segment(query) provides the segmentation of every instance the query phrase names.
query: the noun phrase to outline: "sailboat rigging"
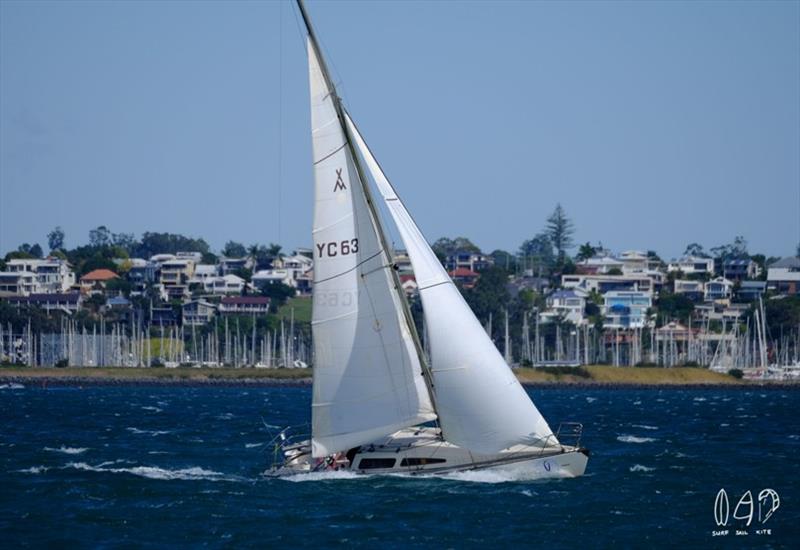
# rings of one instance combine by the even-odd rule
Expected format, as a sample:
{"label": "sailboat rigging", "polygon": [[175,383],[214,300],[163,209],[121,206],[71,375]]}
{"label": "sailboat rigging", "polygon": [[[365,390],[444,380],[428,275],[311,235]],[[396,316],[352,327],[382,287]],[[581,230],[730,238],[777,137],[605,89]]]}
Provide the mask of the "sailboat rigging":
{"label": "sailboat rigging", "polygon": [[[313,373],[312,432],[310,441],[284,441],[282,462],[273,466],[271,475],[289,475],[326,469],[348,469],[357,473],[438,473],[476,469],[502,469],[534,475],[582,476],[589,452],[579,446],[581,425],[572,423],[553,432],[481,326],[417,226],[339,98],[302,0],[297,1],[307,32],[315,200],[313,231],[314,269],[312,323],[315,356]],[[393,256],[370,186],[371,177],[408,253],[416,277],[423,308],[430,362],[426,358],[394,265]],[[561,439],[575,437],[572,445],[563,444]]]}

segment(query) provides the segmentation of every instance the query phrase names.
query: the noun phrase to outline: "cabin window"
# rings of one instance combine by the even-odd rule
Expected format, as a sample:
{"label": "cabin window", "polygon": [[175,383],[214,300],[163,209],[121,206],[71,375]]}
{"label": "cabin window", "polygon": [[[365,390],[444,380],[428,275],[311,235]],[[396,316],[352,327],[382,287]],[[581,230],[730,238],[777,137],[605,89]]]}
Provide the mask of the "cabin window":
{"label": "cabin window", "polygon": [[401,466],[422,466],[432,464],[436,464],[445,463],[447,459],[439,458],[432,458],[418,457],[416,458],[404,458],[401,463]]}
{"label": "cabin window", "polygon": [[396,459],[392,458],[362,458],[359,463],[358,469],[367,469],[390,468],[394,467]]}

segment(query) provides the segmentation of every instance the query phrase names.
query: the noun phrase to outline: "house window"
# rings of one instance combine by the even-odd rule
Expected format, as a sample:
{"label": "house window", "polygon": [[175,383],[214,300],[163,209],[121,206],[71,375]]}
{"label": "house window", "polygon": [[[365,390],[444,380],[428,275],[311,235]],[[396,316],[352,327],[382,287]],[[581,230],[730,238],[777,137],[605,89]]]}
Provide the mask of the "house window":
{"label": "house window", "polygon": [[447,459],[439,458],[413,457],[411,458],[404,458],[401,462],[401,467],[410,466],[422,466],[432,464],[436,464],[445,463]]}
{"label": "house window", "polygon": [[397,459],[391,458],[362,458],[359,463],[358,469],[368,469],[393,468]]}

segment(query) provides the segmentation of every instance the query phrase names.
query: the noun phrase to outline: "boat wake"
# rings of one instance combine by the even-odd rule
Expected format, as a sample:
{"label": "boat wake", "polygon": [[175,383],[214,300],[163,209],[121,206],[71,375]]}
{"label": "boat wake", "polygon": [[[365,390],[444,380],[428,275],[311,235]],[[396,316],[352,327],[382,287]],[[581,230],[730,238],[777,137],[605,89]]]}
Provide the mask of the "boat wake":
{"label": "boat wake", "polygon": [[375,476],[359,474],[353,472],[339,470],[341,471],[336,471],[312,472],[278,477],[277,479],[294,482],[328,481],[335,480],[344,480],[367,479]]}
{"label": "boat wake", "polygon": [[193,467],[178,469],[168,469],[151,466],[140,466],[125,468],[117,468],[103,467],[105,463],[97,466],[93,466],[84,462],[70,462],[64,468],[71,468],[76,470],[107,473],[123,473],[156,480],[194,480],[217,481],[241,481],[244,479],[234,476],[230,476],[223,473],[205,469],[200,467]]}

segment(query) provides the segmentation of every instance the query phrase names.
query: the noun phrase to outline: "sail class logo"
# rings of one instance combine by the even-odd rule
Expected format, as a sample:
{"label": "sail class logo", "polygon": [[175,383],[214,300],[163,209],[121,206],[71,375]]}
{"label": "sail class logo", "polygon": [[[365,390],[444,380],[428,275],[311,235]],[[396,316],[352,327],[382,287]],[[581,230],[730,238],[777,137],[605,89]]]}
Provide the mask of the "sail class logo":
{"label": "sail class logo", "polygon": [[335,183],[334,192],[341,190],[345,190],[347,189],[345,184],[342,178],[342,168],[337,168],[336,171],[337,175],[337,179]]}
{"label": "sail class logo", "polygon": [[[751,526],[754,519],[763,526],[780,507],[780,499],[778,493],[769,487],[760,491],[756,500],[750,489],[741,495],[731,513],[731,504],[726,490],[722,487],[716,495],[714,503],[714,518],[717,528],[735,527],[735,536],[745,536],[750,534],[746,528]],[[720,529],[712,532],[712,536],[725,536],[730,533],[728,529]],[[755,535],[771,535],[771,529],[759,528],[755,530]]]}

